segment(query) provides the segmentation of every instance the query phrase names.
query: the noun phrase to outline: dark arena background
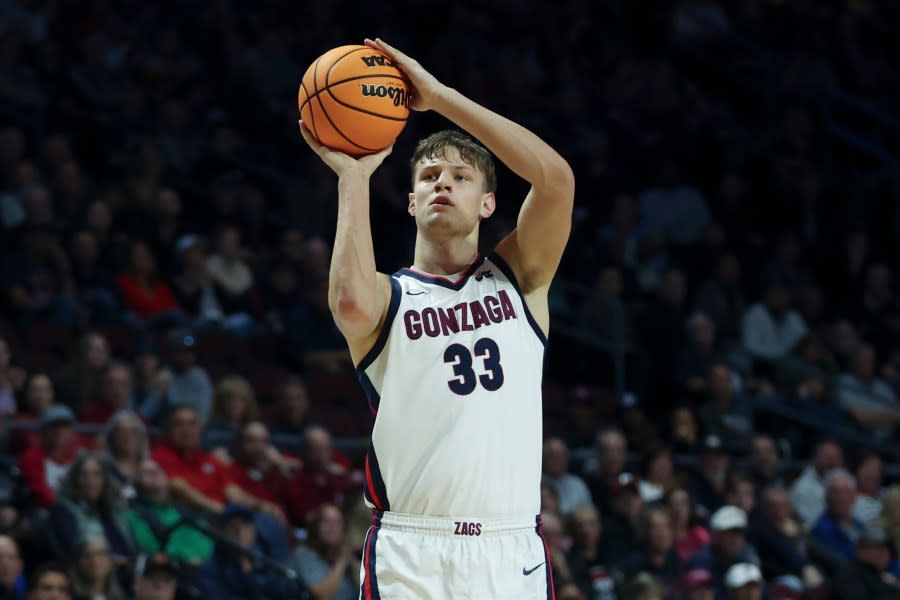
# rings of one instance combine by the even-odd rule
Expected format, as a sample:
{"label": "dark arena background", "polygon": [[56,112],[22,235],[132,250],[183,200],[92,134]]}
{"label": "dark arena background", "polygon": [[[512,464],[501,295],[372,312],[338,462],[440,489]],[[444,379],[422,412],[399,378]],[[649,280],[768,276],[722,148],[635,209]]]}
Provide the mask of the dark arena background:
{"label": "dark arena background", "polygon": [[[308,63],[330,48],[379,36],[420,61],[442,81],[538,133],[572,164],[578,182],[572,236],[551,293],[551,331],[544,376],[544,472],[542,510],[558,599],[583,600],[900,598],[900,297],[897,290],[900,249],[900,4],[889,0],[611,0],[407,2],[194,0],[1,0],[0,19],[0,598],[328,598],[357,598],[359,555],[370,517],[360,499],[372,416],[327,305],[327,280],[336,213],[335,177],[304,144],[298,132],[297,88]],[[387,274],[410,263],[416,226],[407,214],[408,162],[417,139],[449,124],[434,114],[414,113],[373,182],[372,222],[378,267]],[[481,227],[485,250],[512,229],[526,186],[501,169],[497,213]]]}

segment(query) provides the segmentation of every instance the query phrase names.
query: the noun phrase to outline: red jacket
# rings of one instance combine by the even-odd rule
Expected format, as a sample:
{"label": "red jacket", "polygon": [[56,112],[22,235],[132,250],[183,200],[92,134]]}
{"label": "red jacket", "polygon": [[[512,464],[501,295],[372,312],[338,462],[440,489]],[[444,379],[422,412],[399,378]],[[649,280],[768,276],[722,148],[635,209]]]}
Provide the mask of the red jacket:
{"label": "red jacket", "polygon": [[[28,487],[35,502],[42,507],[48,507],[56,501],[57,493],[50,485],[46,477],[47,461],[50,461],[41,445],[27,448],[20,458],[19,464],[20,474],[27,483]],[[62,463],[55,463],[58,467],[67,469],[74,460],[80,449],[77,444],[73,444]]]}

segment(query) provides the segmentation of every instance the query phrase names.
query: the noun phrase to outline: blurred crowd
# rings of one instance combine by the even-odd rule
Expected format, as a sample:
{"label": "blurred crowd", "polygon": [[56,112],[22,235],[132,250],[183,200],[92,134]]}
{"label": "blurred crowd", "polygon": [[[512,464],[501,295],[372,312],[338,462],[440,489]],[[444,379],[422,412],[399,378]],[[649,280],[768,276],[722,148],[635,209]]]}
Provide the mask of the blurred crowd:
{"label": "blurred crowd", "polygon": [[[543,518],[560,599],[899,598],[900,490],[896,487],[900,380],[900,298],[897,291],[900,171],[879,149],[897,148],[891,109],[900,106],[900,67],[894,33],[899,6],[887,0],[648,0],[452,2],[438,14],[431,4],[330,2],[0,0],[0,564],[0,598],[288,598],[310,585],[315,598],[356,598],[359,552],[369,517],[360,502],[361,462],[371,421],[341,337],[327,310],[327,280],[336,203],[333,174],[303,147],[297,129],[296,88],[307,65],[331,47],[378,35],[414,56],[448,84],[537,131],[574,164],[578,185],[573,235],[551,295],[552,331],[546,371]],[[388,273],[409,263],[415,230],[406,212],[407,157],[419,136],[448,125],[432,114],[414,114],[373,181],[373,228],[379,269]],[[513,227],[524,184],[501,169],[498,212],[481,227],[485,249]],[[852,121],[853,136],[835,134],[838,90],[877,118]]]}

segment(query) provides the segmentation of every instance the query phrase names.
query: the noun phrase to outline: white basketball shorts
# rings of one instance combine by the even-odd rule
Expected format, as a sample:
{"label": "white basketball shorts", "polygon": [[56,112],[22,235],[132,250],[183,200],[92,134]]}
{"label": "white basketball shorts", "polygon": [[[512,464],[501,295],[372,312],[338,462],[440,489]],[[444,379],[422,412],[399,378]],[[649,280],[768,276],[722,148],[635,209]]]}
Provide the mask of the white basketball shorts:
{"label": "white basketball shorts", "polygon": [[362,558],[360,600],[555,600],[549,552],[542,536],[540,517],[504,520],[465,518],[423,517],[375,510],[373,514],[373,523],[367,534]]}

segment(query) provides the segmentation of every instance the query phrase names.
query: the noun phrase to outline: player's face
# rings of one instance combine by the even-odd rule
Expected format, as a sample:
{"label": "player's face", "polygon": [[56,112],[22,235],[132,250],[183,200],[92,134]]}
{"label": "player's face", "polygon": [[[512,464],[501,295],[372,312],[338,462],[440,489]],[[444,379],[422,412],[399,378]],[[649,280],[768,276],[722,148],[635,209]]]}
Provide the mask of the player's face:
{"label": "player's face", "polygon": [[448,148],[444,158],[438,157],[423,158],[417,168],[413,192],[409,196],[408,212],[415,217],[419,230],[444,238],[470,235],[477,227],[481,219],[489,217],[495,209],[494,193],[484,191],[484,175],[463,160],[455,148]]}

